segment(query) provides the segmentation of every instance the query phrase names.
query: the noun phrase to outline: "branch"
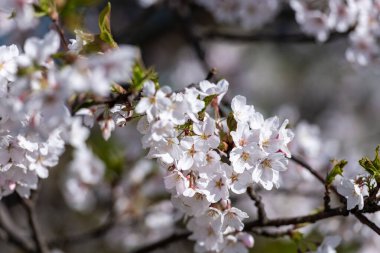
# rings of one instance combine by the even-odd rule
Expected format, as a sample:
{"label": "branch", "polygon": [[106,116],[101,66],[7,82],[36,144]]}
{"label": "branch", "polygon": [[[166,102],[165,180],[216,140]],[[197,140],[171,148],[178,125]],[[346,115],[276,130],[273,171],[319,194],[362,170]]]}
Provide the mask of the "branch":
{"label": "branch", "polygon": [[0,202],[0,226],[5,233],[5,235],[2,239],[6,240],[11,243],[15,246],[26,252],[35,252],[34,247],[31,241],[29,241],[27,236],[24,235],[23,231],[19,230],[16,225],[15,225],[4,204]]}
{"label": "branch", "polygon": [[267,220],[267,222],[263,223],[256,221],[246,223],[244,230],[248,231],[253,228],[257,227],[261,227],[272,226],[277,227],[290,225],[294,225],[306,223],[314,223],[318,221],[326,219],[337,216],[348,216],[350,213],[355,214],[372,213],[380,211],[380,206],[369,206],[359,210],[356,209],[349,211],[344,207],[341,207],[323,211],[313,214],[288,218],[283,218]]}
{"label": "branch", "polygon": [[59,16],[58,12],[53,12],[50,16],[50,18],[54,26],[60,37],[62,44],[63,47],[65,51],[68,51],[68,44],[65,37],[64,31],[61,25],[60,24],[59,20]]}
{"label": "branch", "polygon": [[379,235],[380,235],[380,228],[374,223],[368,219],[365,215],[361,214],[355,214],[356,218],[364,224],[371,228],[374,231]]}
{"label": "branch", "polygon": [[247,193],[251,199],[255,202],[255,205],[257,209],[258,217],[258,221],[264,223],[267,221],[267,218],[265,209],[261,196],[256,193],[251,187],[248,187],[247,192]]}
{"label": "branch", "polygon": [[209,71],[211,68],[206,59],[206,53],[204,48],[201,43],[202,37],[198,35],[194,32],[194,23],[192,17],[191,8],[188,7],[190,6],[184,5],[179,5],[176,9],[175,7],[175,12],[177,15],[183,29],[183,33],[185,38],[189,43],[199,60],[206,71]]}
{"label": "branch", "polygon": [[132,253],[147,253],[156,249],[164,247],[174,242],[186,239],[190,234],[189,232],[184,232],[182,233],[175,233],[161,240],[151,244],[141,247],[136,250],[131,252]]}
{"label": "branch", "polygon": [[43,238],[37,219],[34,199],[22,199],[22,203],[25,208],[27,212],[28,218],[29,223],[32,230],[32,236],[34,241],[36,245],[37,252],[42,253],[49,253],[49,250],[46,243]]}
{"label": "branch", "polygon": [[320,174],[309,165],[305,162],[293,155],[292,156],[290,159],[301,166],[306,169],[317,179],[324,185],[325,185],[325,181],[323,177],[319,175]]}
{"label": "branch", "polygon": [[284,231],[276,231],[258,230],[252,230],[251,232],[256,235],[271,238],[277,238],[287,236],[292,236],[292,235],[294,228],[293,226],[292,228]]}
{"label": "branch", "polygon": [[[302,33],[292,33],[294,34],[284,33],[273,34],[267,33],[258,33],[250,34],[225,31],[212,30],[201,33],[200,37],[206,40],[217,40],[217,39],[233,41],[242,42],[262,42],[285,43],[316,43],[316,38]],[[327,42],[335,41],[342,38],[346,37],[347,33],[334,33],[330,35],[330,36]]]}
{"label": "branch", "polygon": [[[318,221],[338,216],[347,216],[351,213],[356,215],[366,213],[372,213],[380,211],[380,206],[368,206],[361,210],[356,209],[349,211],[344,207],[337,208],[324,211],[309,215],[288,218],[270,219],[263,223],[258,220],[251,222],[245,223],[244,231],[251,232],[255,234],[273,238],[282,237],[288,235],[290,236],[295,227],[284,231],[276,231],[272,232],[264,230],[256,230],[253,228],[274,227],[278,227],[285,226],[302,224],[307,223],[314,223]],[[161,240],[143,247],[139,248],[131,253],[147,253],[175,242],[186,239],[192,233],[188,232],[184,232],[182,233],[175,233]]]}

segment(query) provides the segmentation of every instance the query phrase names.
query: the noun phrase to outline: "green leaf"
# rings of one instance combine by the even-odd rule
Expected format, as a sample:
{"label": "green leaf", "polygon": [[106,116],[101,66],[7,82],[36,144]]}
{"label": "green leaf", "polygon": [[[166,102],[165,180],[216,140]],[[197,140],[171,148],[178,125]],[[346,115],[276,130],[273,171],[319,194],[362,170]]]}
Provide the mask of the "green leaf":
{"label": "green leaf", "polygon": [[[131,88],[133,92],[138,92],[142,90],[145,81],[150,80],[157,84],[155,85],[157,86],[158,84],[158,76],[154,69],[145,69],[142,64],[138,63],[137,63],[133,66],[132,73],[132,84]],[[156,88],[160,88],[158,87],[156,87]]]}
{"label": "green leaf", "polygon": [[331,185],[337,175],[342,175],[343,171],[343,169],[347,163],[347,161],[346,160],[342,160],[340,161],[334,161],[332,170],[329,172],[326,178],[326,183],[327,185]]}
{"label": "green leaf", "polygon": [[88,143],[94,153],[103,161],[106,166],[105,178],[110,182],[114,182],[116,180],[120,179],[121,176],[124,169],[125,161],[125,154],[123,153],[123,149],[120,144],[119,144],[112,138],[108,141],[104,140],[99,132],[98,132],[90,136]]}
{"label": "green leaf", "polygon": [[100,39],[108,44],[112,47],[114,48],[117,47],[117,43],[114,40],[111,33],[110,17],[111,11],[111,4],[109,1],[108,3],[104,9],[100,12],[98,23],[100,31]]}
{"label": "green leaf", "polygon": [[203,101],[204,101],[205,104],[204,107],[201,112],[205,112],[208,106],[210,105],[214,98],[218,96],[217,94],[213,94],[213,95],[206,96]]}
{"label": "green leaf", "polygon": [[56,11],[56,6],[54,0],[40,0],[39,3],[40,4],[33,4],[33,5],[35,12],[36,17],[49,16],[55,11]]}
{"label": "green leaf", "polygon": [[359,159],[359,164],[370,174],[375,177],[376,181],[379,182],[380,182],[380,160],[379,156],[380,146],[377,146],[376,150],[375,151],[375,156],[374,160],[369,160],[371,159],[367,157],[363,157],[360,161]]}
{"label": "green leaf", "polygon": [[232,112],[230,112],[227,118],[227,125],[230,131],[235,131],[237,127],[237,123]]}
{"label": "green leaf", "polygon": [[294,232],[291,232],[290,236],[293,241],[298,245],[301,243],[304,238],[303,234],[301,232],[297,231],[292,231]]}

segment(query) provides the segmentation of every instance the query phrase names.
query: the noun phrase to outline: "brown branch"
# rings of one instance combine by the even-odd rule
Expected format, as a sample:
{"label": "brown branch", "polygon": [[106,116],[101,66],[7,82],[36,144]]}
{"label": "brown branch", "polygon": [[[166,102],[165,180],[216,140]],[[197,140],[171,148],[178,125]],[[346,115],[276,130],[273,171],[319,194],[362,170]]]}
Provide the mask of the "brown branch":
{"label": "brown branch", "polygon": [[368,219],[365,215],[361,214],[355,214],[356,218],[360,220],[361,222],[369,227],[379,235],[380,235],[380,228],[374,223]]}
{"label": "brown branch", "polygon": [[25,232],[20,229],[15,225],[13,220],[4,204],[0,202],[0,227],[3,231],[5,234],[3,238],[2,239],[7,241],[11,243],[15,246],[26,252],[35,252],[35,249],[33,243],[29,240],[29,236],[25,235]]}
{"label": "brown branch", "polygon": [[185,232],[181,233],[175,233],[163,239],[156,242],[139,248],[131,252],[132,253],[147,253],[151,251],[155,250],[159,248],[162,248],[168,245],[177,241],[183,240],[187,238],[190,234],[189,232]]}
{"label": "brown branch", "polygon": [[206,58],[206,52],[201,42],[203,38],[194,32],[194,24],[192,16],[191,8],[186,4],[180,4],[174,8],[175,13],[177,17],[181,24],[182,29],[184,38],[186,39],[196,55],[202,65],[202,66],[205,71],[209,71],[211,68]]}
{"label": "brown branch", "polygon": [[258,222],[262,222],[263,224],[267,221],[267,217],[265,209],[261,196],[256,193],[251,187],[248,187],[247,189],[247,193],[251,199],[255,202],[255,205],[257,209],[258,217]]}
{"label": "brown branch", "polygon": [[39,226],[36,214],[35,203],[35,198],[30,198],[32,199],[22,199],[22,203],[25,208],[26,211],[28,216],[28,221],[30,226],[32,230],[32,237],[36,245],[36,249],[38,253],[49,253],[49,250],[47,245],[43,238],[43,236]]}
{"label": "brown branch", "polygon": [[305,162],[299,158],[293,155],[292,156],[290,159],[301,166],[306,169],[320,182],[324,185],[325,185],[325,181],[323,177],[319,175],[320,174],[309,165]]}
{"label": "brown branch", "polygon": [[245,224],[244,230],[248,231],[253,228],[258,227],[263,227],[270,226],[277,227],[290,225],[294,225],[306,223],[314,223],[318,221],[326,219],[337,216],[347,216],[351,213],[356,215],[358,214],[362,215],[364,213],[372,213],[380,211],[380,206],[369,206],[359,210],[355,209],[348,211],[345,207],[341,207],[319,212],[314,214],[307,215],[287,218],[271,219],[264,223],[257,221],[249,222]]}
{"label": "brown branch", "polygon": [[293,230],[294,232],[294,227],[290,228],[292,229],[288,229],[284,231],[276,231],[258,230],[252,230],[251,233],[255,235],[260,236],[272,238],[276,238],[288,236],[292,236]]}
{"label": "brown branch", "polygon": [[[280,33],[276,34],[264,33],[257,33],[253,34],[241,33],[226,31],[211,30],[201,33],[200,37],[205,40],[218,40],[218,39],[231,41],[244,42],[262,42],[285,43],[315,43],[317,38],[301,33]],[[347,33],[334,33],[329,36],[328,42],[334,41],[343,38],[347,36]]]}
{"label": "brown branch", "polygon": [[60,24],[59,20],[59,16],[58,12],[53,12],[50,16],[50,18],[54,26],[60,37],[62,44],[63,47],[65,51],[67,51],[69,50],[68,46],[68,42],[66,40],[63,28],[62,27]]}
{"label": "brown branch", "polygon": [[[364,216],[363,213],[372,213],[380,211],[380,206],[368,206],[360,210],[356,209],[349,211],[344,207],[337,208],[326,210],[313,214],[303,216],[299,216],[295,217],[274,219],[268,219],[263,223],[258,220],[246,223],[245,224],[244,231],[252,232],[252,233],[268,237],[273,237],[273,238],[286,236],[287,235],[291,236],[291,234],[294,229],[294,227],[284,231],[276,231],[256,230],[255,228],[288,226],[301,224],[308,223],[314,223],[318,221],[338,216],[347,216],[351,213],[357,215],[359,214]],[[176,233],[169,236],[161,240],[143,247],[131,252],[132,253],[147,253],[152,251],[166,246],[177,241],[183,240],[190,236],[191,232],[185,232],[181,233]]]}

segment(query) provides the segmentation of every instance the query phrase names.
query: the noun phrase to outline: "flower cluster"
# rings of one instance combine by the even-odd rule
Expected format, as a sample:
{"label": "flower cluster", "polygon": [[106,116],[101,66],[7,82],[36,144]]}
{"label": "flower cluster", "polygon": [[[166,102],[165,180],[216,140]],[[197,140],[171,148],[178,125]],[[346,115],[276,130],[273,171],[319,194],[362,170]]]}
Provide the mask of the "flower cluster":
{"label": "flower cluster", "polygon": [[318,40],[322,42],[327,40],[330,33],[334,32],[343,33],[350,33],[349,37],[351,44],[350,48],[346,52],[346,56],[349,61],[358,63],[365,66],[379,56],[379,48],[377,44],[377,39],[379,35],[380,21],[380,2],[371,0],[329,0],[321,1],[317,4],[311,1],[297,0],[291,0],[290,4],[296,13],[296,19],[306,33],[315,36]]}
{"label": "flower cluster", "polygon": [[84,143],[89,133],[82,129],[82,125],[77,116],[73,116],[66,102],[80,92],[87,92],[91,94],[104,96],[109,93],[112,83],[129,79],[133,62],[137,55],[136,49],[128,47],[121,47],[104,53],[85,57],[71,52],[72,64],[62,64],[52,59],[60,47],[60,38],[56,32],[50,31],[42,39],[33,37],[26,40],[23,53],[14,45],[0,47],[0,123],[0,197],[4,196],[16,191],[23,197],[28,197],[31,189],[37,189],[38,178],[48,178],[48,169],[58,164],[59,156],[63,153],[66,143],[83,150]]}
{"label": "flower cluster", "polygon": [[36,17],[35,12],[33,4],[37,4],[38,0],[16,0],[18,1],[10,0],[2,0],[0,3],[0,35],[5,34],[11,31],[16,29],[25,30],[30,29],[34,27],[38,24],[38,20]]}
{"label": "flower cluster", "polygon": [[[331,33],[349,33],[350,46],[346,52],[346,57],[348,61],[362,65],[366,65],[378,58],[380,52],[378,42],[380,27],[380,2],[376,0],[325,0],[321,1],[303,0],[290,0],[285,2],[295,11],[296,22],[300,25],[303,32],[314,37],[320,42],[325,42],[329,37]],[[274,19],[279,11],[284,7],[279,0],[270,0],[266,1],[256,0],[196,0],[196,3],[207,9],[214,17],[217,22],[238,25],[245,29],[255,29],[260,28]]]}
{"label": "flower cluster", "polygon": [[[168,87],[159,88],[155,82],[147,81],[144,85],[141,99],[134,109],[136,113],[143,115],[138,124],[138,130],[144,135],[142,139],[144,148],[149,148],[148,158],[157,158],[162,169],[167,174],[164,178],[165,186],[171,193],[173,204],[191,218],[187,225],[188,229],[193,232],[190,238],[197,242],[196,247],[197,252],[213,251],[218,252],[248,252],[246,247],[252,247],[253,239],[250,235],[243,232],[244,225],[242,221],[249,217],[246,213],[233,206],[230,199],[231,193],[240,194],[245,193],[248,187],[257,184],[270,191],[274,186],[279,188],[280,178],[280,172],[286,170],[290,153],[286,145],[293,139],[293,134],[287,127],[287,121],[280,125],[278,118],[274,117],[266,119],[250,105],[247,106],[245,96],[236,96],[231,102],[232,111],[227,119],[219,116],[218,104],[228,89],[228,81],[222,80],[216,84],[205,81],[199,82],[199,88],[187,88],[182,92],[171,92]],[[207,105],[212,105],[215,111],[215,118],[211,117],[207,110]]]}

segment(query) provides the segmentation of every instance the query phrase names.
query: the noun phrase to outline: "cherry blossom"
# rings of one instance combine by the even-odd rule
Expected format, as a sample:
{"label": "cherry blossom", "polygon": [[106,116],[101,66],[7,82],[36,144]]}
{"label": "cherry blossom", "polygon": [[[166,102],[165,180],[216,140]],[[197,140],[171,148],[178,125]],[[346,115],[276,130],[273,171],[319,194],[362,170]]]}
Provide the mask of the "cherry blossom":
{"label": "cherry blossom", "polygon": [[359,210],[364,208],[364,195],[365,193],[361,186],[355,183],[355,181],[351,179],[342,178],[337,188],[338,192],[342,195],[347,199],[347,210],[350,210],[358,206]]}

